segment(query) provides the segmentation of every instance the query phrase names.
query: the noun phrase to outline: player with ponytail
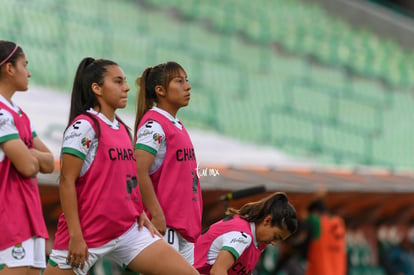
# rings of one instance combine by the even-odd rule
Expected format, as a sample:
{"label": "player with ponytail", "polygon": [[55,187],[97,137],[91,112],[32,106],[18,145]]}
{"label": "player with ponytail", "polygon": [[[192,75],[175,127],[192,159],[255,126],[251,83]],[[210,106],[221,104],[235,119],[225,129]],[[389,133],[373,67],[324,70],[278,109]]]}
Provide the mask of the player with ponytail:
{"label": "player with ponytail", "polygon": [[106,256],[121,266],[145,274],[180,274],[196,275],[197,271],[177,252],[164,241],[149,220],[144,212],[137,180],[136,164],[132,141],[128,127],[117,117],[116,110],[126,107],[129,89],[123,70],[116,63],[110,60],[87,57],[80,62],[74,80],[68,127],[64,134],[62,149],[60,183],[59,182],[61,204],[63,212],[59,219],[54,245],[44,275],[58,274],[88,274],[89,269],[100,259]]}
{"label": "player with ponytail", "polygon": [[189,263],[194,264],[194,243],[201,233],[202,206],[202,197],[197,169],[197,162],[194,147],[183,123],[176,116],[178,111],[189,104],[191,86],[188,81],[186,72],[181,65],[175,62],[167,62],[145,69],[140,77],[136,81],[139,91],[135,124],[135,151],[137,162],[138,180],[144,204],[148,211],[152,222],[165,239],[169,243],[186,258]]}
{"label": "player with ponytail", "polygon": [[239,209],[229,208],[226,212],[227,216],[222,220],[210,226],[199,238],[195,245],[195,267],[202,274],[252,274],[253,271],[262,251],[270,244],[274,245],[278,242],[286,239],[294,233],[297,229],[297,224],[296,209],[289,203],[286,193],[278,192],[267,197],[255,202],[251,202],[244,205]]}

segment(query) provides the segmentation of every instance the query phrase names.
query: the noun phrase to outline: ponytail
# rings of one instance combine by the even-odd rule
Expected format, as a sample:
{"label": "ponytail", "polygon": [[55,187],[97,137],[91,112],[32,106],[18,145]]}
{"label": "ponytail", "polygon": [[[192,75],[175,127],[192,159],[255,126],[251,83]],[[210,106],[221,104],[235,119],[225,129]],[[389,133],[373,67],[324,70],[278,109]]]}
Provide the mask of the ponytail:
{"label": "ponytail", "polygon": [[251,202],[244,205],[239,209],[229,208],[226,212],[227,215],[238,215],[242,218],[250,222],[259,223],[264,220],[265,217],[269,215],[272,217],[272,226],[277,226],[288,229],[288,231],[292,233],[296,231],[297,227],[297,220],[296,211],[292,204],[289,203],[287,195],[283,192],[277,192],[256,202]]}
{"label": "ponytail", "polygon": [[[84,83],[83,77],[85,76],[85,70],[91,63],[96,60],[90,57],[87,57],[82,60],[78,66],[74,79],[72,89],[70,110],[68,122],[68,127],[74,118],[83,113],[85,113],[88,108],[89,103],[91,102],[95,103],[93,105],[99,104],[93,92],[89,91],[89,89],[83,85]],[[84,90],[85,87],[87,91]]]}
{"label": "ponytail", "polygon": [[136,139],[136,134],[140,123],[142,118],[146,112],[154,106],[154,103],[158,101],[154,90],[147,89],[147,80],[150,73],[153,67],[148,67],[143,71],[142,76],[136,78],[135,84],[138,88],[137,110],[134,127],[134,139]]}

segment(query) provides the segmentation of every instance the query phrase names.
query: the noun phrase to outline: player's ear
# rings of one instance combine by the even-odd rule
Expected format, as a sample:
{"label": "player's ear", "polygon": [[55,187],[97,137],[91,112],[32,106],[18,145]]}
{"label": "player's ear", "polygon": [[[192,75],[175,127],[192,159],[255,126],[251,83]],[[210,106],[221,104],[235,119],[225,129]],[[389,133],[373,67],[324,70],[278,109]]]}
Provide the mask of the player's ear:
{"label": "player's ear", "polygon": [[265,225],[271,225],[272,223],[272,217],[269,215],[268,215],[264,218],[263,223]]}
{"label": "player's ear", "polygon": [[156,85],[155,88],[155,93],[158,95],[156,96],[164,97],[166,93],[164,87],[161,85]]}
{"label": "player's ear", "polygon": [[12,75],[14,74],[15,69],[14,65],[10,62],[5,62],[7,63],[3,66],[4,72],[11,76]]}
{"label": "player's ear", "polygon": [[102,95],[102,91],[101,86],[96,83],[92,83],[91,87],[93,92],[97,95]]}

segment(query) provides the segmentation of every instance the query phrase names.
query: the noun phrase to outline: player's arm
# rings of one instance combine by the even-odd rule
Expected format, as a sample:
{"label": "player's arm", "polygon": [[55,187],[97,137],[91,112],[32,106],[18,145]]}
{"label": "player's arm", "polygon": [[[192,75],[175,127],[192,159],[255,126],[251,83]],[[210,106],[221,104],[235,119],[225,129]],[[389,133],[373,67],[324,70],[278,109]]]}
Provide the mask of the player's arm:
{"label": "player's arm", "polygon": [[137,167],[137,173],[139,184],[139,186],[143,202],[145,206],[151,214],[151,221],[160,233],[164,236],[166,229],[166,223],[164,215],[162,209],[156,196],[150,176],[150,168],[154,162],[155,156],[151,153],[141,149],[136,149],[135,151]]}
{"label": "player's arm", "polygon": [[76,236],[82,234],[81,229],[78,211],[77,202],[76,188],[75,186],[76,180],[79,176],[83,162],[83,160],[76,156],[69,154],[63,153],[61,161],[62,162],[61,169],[61,174],[59,180],[59,191],[62,209],[64,213],[68,226],[70,236]]}
{"label": "player's arm", "polygon": [[39,137],[35,136],[33,140],[33,148],[31,149],[30,150],[33,156],[38,160],[39,166],[39,171],[42,173],[52,173],[54,170],[54,160],[53,155],[46,145],[43,143]]}
{"label": "player's arm", "polygon": [[137,139],[135,147],[135,151],[137,167],[137,173],[142,200],[146,208],[149,212],[151,216],[151,222],[163,236],[166,230],[166,223],[164,214],[156,195],[150,175],[154,171],[152,171],[155,160],[162,143],[165,138],[164,132],[160,124],[152,120],[149,120],[137,130]]}
{"label": "player's arm", "polygon": [[36,157],[32,155],[30,151],[24,142],[17,135],[16,138],[10,139],[0,143],[0,147],[4,152],[18,172],[24,177],[32,177],[36,175],[39,171],[39,163]]}
{"label": "player's arm", "polygon": [[77,204],[77,196],[75,184],[80,173],[83,162],[83,159],[71,154],[63,153],[62,158],[61,172],[59,186],[59,190],[61,206],[67,223],[70,239],[69,243],[68,262],[74,265],[76,261],[80,261],[82,267],[84,262],[88,257],[88,249],[82,233]]}
{"label": "player's arm", "polygon": [[[223,234],[216,238],[209,249],[214,249],[214,248],[219,250],[211,269],[209,274],[227,274],[227,272],[231,267],[234,263],[250,245],[252,241],[250,235],[244,233],[239,231],[230,231]],[[210,254],[208,257],[214,256]]]}
{"label": "player's arm", "polygon": [[[90,123],[85,120],[78,120],[71,125],[65,132],[63,145],[62,146],[61,169],[59,181],[59,190],[61,206],[67,223],[69,235],[69,244],[67,260],[73,267],[80,264],[81,268],[88,257],[88,248],[83,236],[82,229],[80,223],[76,186],[76,182],[82,171],[85,159],[89,153],[90,145],[96,137],[95,131]],[[92,141],[86,143],[82,140],[87,140]]]}
{"label": "player's arm", "polygon": [[221,250],[218,255],[215,262],[212,267],[210,271],[210,275],[227,275],[227,270],[233,265],[235,261],[235,257],[234,256],[230,251],[226,250]]}

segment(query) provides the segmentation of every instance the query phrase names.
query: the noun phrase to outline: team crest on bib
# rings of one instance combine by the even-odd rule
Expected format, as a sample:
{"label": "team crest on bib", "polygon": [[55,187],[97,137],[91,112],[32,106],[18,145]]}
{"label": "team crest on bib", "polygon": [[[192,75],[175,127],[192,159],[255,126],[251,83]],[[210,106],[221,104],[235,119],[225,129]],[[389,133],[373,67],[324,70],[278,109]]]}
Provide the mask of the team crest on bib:
{"label": "team crest on bib", "polygon": [[21,243],[17,244],[13,247],[11,254],[12,252],[12,257],[15,259],[20,260],[24,258],[25,256],[25,249],[23,248]]}

